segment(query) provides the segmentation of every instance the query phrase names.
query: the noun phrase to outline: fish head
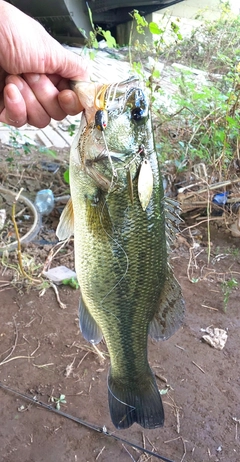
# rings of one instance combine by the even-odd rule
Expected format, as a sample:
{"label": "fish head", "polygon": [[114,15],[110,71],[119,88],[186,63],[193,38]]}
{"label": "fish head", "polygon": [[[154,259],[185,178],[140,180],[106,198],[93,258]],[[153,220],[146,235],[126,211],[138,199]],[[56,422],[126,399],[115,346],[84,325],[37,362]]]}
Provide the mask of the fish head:
{"label": "fish head", "polygon": [[[129,172],[132,181],[138,176],[142,165],[147,165],[154,148],[154,144],[151,123],[148,98],[145,87],[136,77],[121,82],[112,84],[101,84],[82,82],[73,82],[72,87],[78,96],[81,103],[84,108],[80,127],[72,154],[75,163],[79,163],[80,168],[86,172],[105,192],[120,190],[129,183]],[[147,173],[151,170],[144,167],[143,171]]]}

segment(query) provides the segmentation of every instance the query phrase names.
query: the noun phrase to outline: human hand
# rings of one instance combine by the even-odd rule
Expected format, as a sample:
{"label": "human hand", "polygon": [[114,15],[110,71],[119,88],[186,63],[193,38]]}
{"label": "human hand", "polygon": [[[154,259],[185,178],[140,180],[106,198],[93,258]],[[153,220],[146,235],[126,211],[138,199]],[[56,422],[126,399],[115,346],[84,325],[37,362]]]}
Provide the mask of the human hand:
{"label": "human hand", "polygon": [[68,115],[75,115],[83,109],[76,95],[69,87],[69,80],[88,80],[87,61],[75,54],[65,49],[55,40],[51,37],[39,23],[4,1],[0,0],[0,82],[0,121],[19,128],[26,123],[42,128],[49,124],[51,118],[61,120]]}

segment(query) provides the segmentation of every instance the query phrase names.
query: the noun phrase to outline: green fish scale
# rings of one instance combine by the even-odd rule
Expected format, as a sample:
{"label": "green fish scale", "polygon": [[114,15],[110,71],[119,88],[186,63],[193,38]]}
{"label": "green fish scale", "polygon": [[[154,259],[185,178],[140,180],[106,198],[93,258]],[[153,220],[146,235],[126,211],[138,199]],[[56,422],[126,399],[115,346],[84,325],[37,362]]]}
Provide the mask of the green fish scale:
{"label": "green fish scale", "polygon": [[75,172],[72,176],[71,184],[74,209],[74,215],[78,217],[75,222],[75,228],[76,268],[83,298],[87,308],[101,328],[107,344],[111,360],[111,371],[113,377],[129,383],[143,377],[145,372],[149,368],[147,360],[147,340],[149,324],[158,308],[158,300],[165,278],[167,262],[162,186],[155,153],[153,152],[150,159],[154,177],[154,188],[150,203],[146,211],[142,211],[137,192],[137,178],[133,182],[133,205],[130,199],[127,187],[119,193],[114,192],[100,195],[91,179],[76,167]]}

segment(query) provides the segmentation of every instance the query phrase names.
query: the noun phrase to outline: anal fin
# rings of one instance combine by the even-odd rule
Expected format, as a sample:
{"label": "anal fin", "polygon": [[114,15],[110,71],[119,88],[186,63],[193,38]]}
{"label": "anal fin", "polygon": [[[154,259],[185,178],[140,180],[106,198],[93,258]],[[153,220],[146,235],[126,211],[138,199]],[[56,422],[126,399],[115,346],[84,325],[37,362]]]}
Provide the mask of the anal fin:
{"label": "anal fin", "polygon": [[174,276],[171,267],[169,266],[164,286],[161,293],[159,301],[159,308],[151,322],[149,328],[149,334],[153,339],[158,340],[165,340],[175,333],[176,330],[182,325],[184,317],[185,309],[185,305],[182,294],[180,285]]}
{"label": "anal fin", "polygon": [[85,339],[89,342],[93,344],[98,344],[102,339],[102,332],[100,328],[90,313],[85,304],[82,298],[81,297],[79,308],[79,322],[81,331]]}

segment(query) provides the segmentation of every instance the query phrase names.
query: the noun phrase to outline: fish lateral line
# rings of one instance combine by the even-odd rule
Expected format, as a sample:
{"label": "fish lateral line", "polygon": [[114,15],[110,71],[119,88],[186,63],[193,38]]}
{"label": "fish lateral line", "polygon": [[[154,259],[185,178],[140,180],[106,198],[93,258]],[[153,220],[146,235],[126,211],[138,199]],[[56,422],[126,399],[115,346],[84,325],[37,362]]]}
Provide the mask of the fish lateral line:
{"label": "fish lateral line", "polygon": [[[104,211],[104,208],[108,206],[107,205],[106,198],[102,207],[101,212],[99,216],[99,220],[103,230],[109,239],[113,242],[122,250],[124,255],[126,259],[126,268],[123,275],[120,278],[112,288],[104,297],[101,301],[101,306],[103,303],[109,295],[113,292],[116,287],[120,285],[121,282],[125,277],[128,271],[129,267],[129,259],[127,254],[125,250],[121,244],[105,229],[102,219]],[[118,320],[119,321],[120,320],[116,317]]]}

